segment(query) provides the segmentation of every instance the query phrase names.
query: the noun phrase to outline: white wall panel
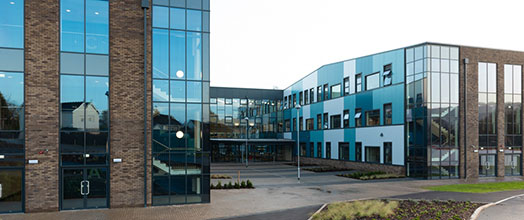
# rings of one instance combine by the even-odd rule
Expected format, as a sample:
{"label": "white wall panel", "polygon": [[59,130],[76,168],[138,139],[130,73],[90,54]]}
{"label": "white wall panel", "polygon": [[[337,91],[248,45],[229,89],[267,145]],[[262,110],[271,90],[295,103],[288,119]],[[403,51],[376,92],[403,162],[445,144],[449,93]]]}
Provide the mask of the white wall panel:
{"label": "white wall panel", "polygon": [[347,77],[349,77],[350,89],[350,94],[356,93],[355,92],[355,83],[356,65],[356,60],[352,60],[344,62],[344,78]]}
{"label": "white wall panel", "polygon": [[398,125],[394,126],[369,127],[357,128],[355,134],[355,142],[362,142],[362,157],[365,161],[365,146],[380,146],[380,156],[381,163],[383,163],[383,142],[392,142],[392,163],[395,165],[404,165],[404,125]]}
{"label": "white wall panel", "polygon": [[340,142],[344,142],[344,130],[342,129],[336,129],[332,130],[326,130],[324,131],[324,135],[323,152],[325,152],[325,148],[326,142],[331,142],[331,159],[338,159],[338,143]]}

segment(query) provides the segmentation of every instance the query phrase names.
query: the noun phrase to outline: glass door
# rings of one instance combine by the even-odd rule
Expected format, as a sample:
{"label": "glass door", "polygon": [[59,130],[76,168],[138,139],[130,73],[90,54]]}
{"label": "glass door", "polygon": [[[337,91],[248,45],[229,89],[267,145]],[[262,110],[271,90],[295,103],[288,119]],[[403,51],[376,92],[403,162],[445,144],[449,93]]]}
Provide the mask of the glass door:
{"label": "glass door", "polygon": [[107,168],[67,168],[63,169],[62,178],[63,181],[62,186],[62,210],[94,208],[103,208],[108,207],[107,202],[107,194],[108,190],[107,181]]}
{"label": "glass door", "polygon": [[519,154],[506,154],[505,157],[505,175],[508,176],[516,176],[521,175],[521,155]]}
{"label": "glass door", "polygon": [[480,156],[479,165],[479,176],[485,176],[483,177],[490,176],[495,176],[496,174],[496,155],[487,154],[485,155],[478,155]]}
{"label": "glass door", "polygon": [[16,169],[0,169],[0,213],[22,212],[22,170]]}

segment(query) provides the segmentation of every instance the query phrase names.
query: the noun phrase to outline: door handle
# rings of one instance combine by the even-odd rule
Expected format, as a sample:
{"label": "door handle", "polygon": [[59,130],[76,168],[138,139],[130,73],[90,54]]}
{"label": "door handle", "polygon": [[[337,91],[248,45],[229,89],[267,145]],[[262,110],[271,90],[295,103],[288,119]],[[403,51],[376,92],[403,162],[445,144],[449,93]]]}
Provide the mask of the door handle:
{"label": "door handle", "polygon": [[80,182],[80,189],[81,195],[85,195],[84,190],[84,180]]}
{"label": "door handle", "polygon": [[488,162],[486,162],[486,169],[489,170],[490,168],[490,163]]}
{"label": "door handle", "polygon": [[90,191],[90,182],[86,180],[85,180],[87,183],[86,188],[87,186],[87,190],[86,195],[89,195]]}
{"label": "door handle", "polygon": [[89,181],[85,180],[81,181],[81,195],[85,195],[84,196],[89,194]]}
{"label": "door handle", "polygon": [[3,192],[2,188],[2,184],[0,184],[0,198],[2,198],[2,190]]}

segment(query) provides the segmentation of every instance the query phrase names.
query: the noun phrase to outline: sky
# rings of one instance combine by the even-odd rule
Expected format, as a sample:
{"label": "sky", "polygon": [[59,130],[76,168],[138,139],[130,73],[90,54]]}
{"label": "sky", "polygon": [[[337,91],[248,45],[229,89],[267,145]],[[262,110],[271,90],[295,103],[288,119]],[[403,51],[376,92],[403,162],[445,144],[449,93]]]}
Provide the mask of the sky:
{"label": "sky", "polygon": [[433,42],[524,51],[524,0],[494,0],[490,1],[478,0],[342,0],[211,0],[211,86],[277,89],[284,89],[323,65],[424,42]]}

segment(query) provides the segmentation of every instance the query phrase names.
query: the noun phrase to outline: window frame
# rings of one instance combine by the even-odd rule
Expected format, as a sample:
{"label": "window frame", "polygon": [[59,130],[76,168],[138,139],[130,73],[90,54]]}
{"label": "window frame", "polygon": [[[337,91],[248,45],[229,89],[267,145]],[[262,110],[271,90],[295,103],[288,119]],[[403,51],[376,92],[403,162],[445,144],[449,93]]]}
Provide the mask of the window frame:
{"label": "window frame", "polygon": [[350,94],[350,88],[349,81],[349,77],[345,77],[343,80],[343,92],[342,96],[346,96]]}
{"label": "window frame", "polygon": [[[392,159],[393,154],[392,150],[392,142],[388,141],[383,143],[383,163],[386,164],[392,164]],[[389,150],[389,155],[387,152],[388,148]]]}
{"label": "window frame", "polygon": [[[362,120],[363,116],[362,118],[362,110],[361,108],[357,108],[356,107],[354,116],[355,122],[355,127],[363,127]],[[359,112],[360,114],[360,116],[358,118],[356,117]]]}
{"label": "window frame", "polygon": [[[341,128],[341,115],[339,114],[335,115],[331,115],[329,120],[330,122],[330,129],[337,129]],[[338,122],[340,123],[336,123],[336,119],[338,116]]]}
{"label": "window frame", "polygon": [[[342,127],[345,128],[349,128],[350,126],[350,111],[347,109],[343,111],[342,118],[342,125],[343,123]],[[348,118],[346,119],[345,117],[347,114]]]}
{"label": "window frame", "polygon": [[[393,84],[392,79],[392,73],[393,75],[392,68],[392,63],[390,63],[385,65],[384,64],[383,71],[383,87],[390,86]],[[384,75],[388,70],[389,72],[389,74],[388,75]],[[386,83],[387,79],[389,79],[389,83]]]}
{"label": "window frame", "polygon": [[329,129],[329,118],[328,120],[329,116],[328,113],[323,113],[323,130],[325,130]]}
{"label": "window frame", "polygon": [[[381,125],[380,120],[380,109],[376,109],[372,110],[369,110],[365,112],[365,115],[366,127],[375,126],[379,126]],[[373,125],[369,125],[371,124],[369,123],[371,118],[369,116],[372,114],[370,113],[375,113],[377,112],[379,113],[375,115],[378,120],[378,123]]]}
{"label": "window frame", "polygon": [[323,87],[323,101],[329,100],[330,99],[329,94],[329,86],[328,84],[324,84]]}
{"label": "window frame", "polygon": [[[355,75],[355,93],[359,93],[362,92],[362,73],[360,73]],[[359,81],[360,79],[360,83]]]}
{"label": "window frame", "polygon": [[[365,91],[367,91],[375,89],[380,88],[380,72],[374,72],[376,73],[369,74],[365,76]],[[370,81],[371,77],[378,77],[376,78],[378,85],[376,87],[370,88],[369,85],[370,82],[375,82],[371,80]]]}
{"label": "window frame", "polygon": [[[383,105],[383,124],[386,125],[392,125],[393,123],[392,119],[393,115],[392,103],[387,103]],[[388,113],[388,108],[390,111],[389,115]]]}

